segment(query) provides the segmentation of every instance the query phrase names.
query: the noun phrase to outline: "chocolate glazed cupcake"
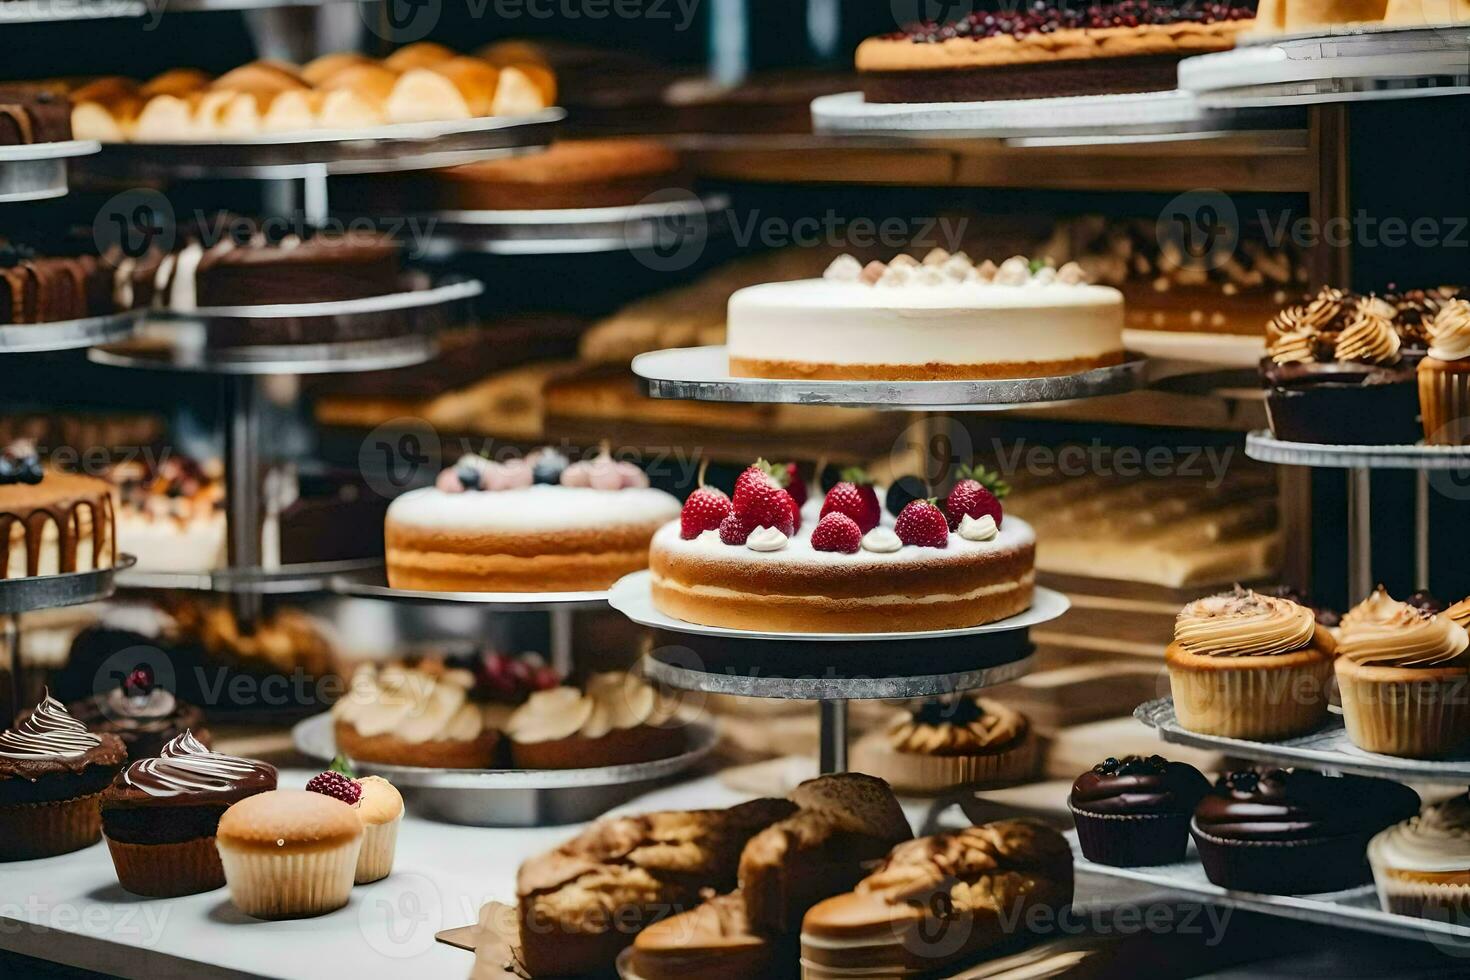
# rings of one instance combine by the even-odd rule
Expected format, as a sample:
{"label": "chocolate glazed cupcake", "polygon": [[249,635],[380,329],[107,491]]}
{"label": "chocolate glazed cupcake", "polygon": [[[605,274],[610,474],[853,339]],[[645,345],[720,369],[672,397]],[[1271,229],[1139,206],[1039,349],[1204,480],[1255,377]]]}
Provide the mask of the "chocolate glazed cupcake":
{"label": "chocolate glazed cupcake", "polygon": [[224,886],[225,878],[214,838],[221,815],[236,801],[277,788],[277,771],[267,763],[210,752],[187,731],[165,745],[159,757],[133,762],[103,793],[101,803],[102,828],[122,887],[132,893],[155,897],[173,897],[197,893]]}
{"label": "chocolate glazed cupcake", "polygon": [[1209,880],[1220,887],[1273,894],[1304,894],[1338,891],[1367,883],[1372,878],[1365,852],[1370,839],[1383,829],[1418,813],[1420,800],[1414,790],[1389,780],[1349,775],[1332,777],[1308,770],[1247,770],[1222,776],[1213,791],[1198,804],[1190,829]]}
{"label": "chocolate glazed cupcake", "polygon": [[210,735],[204,727],[203,713],[198,707],[183,701],[167,690],[154,686],[153,673],[146,667],[139,667],[131,672],[117,689],[68,705],[69,712],[93,732],[116,734],[127,747],[130,761],[158,756],[167,743],[188,730],[205,749],[211,745]]}
{"label": "chocolate glazed cupcake", "polygon": [[117,736],[92,734],[59,703],[48,695],[18,726],[0,734],[0,861],[33,859],[68,853],[96,843],[99,832],[99,796],[126,760],[126,748]]}
{"label": "chocolate glazed cupcake", "polygon": [[1120,867],[1149,866],[1175,863],[1184,860],[1191,817],[1198,802],[1211,791],[1208,779],[1194,767],[1157,756],[1110,758],[1077,778],[1068,799],[1084,856],[1092,862]]}

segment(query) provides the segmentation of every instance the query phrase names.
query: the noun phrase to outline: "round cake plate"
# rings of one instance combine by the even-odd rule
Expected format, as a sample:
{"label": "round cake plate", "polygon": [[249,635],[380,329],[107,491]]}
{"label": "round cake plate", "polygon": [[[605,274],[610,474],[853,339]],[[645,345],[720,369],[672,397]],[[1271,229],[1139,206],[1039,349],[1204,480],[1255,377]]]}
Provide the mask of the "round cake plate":
{"label": "round cake plate", "polygon": [[439,592],[396,589],[388,586],[380,563],[375,569],[358,574],[344,574],[333,577],[328,584],[329,590],[337,595],[415,603],[460,603],[495,606],[506,612],[529,612],[553,609],[588,609],[605,607],[608,601],[609,591],[541,592]]}
{"label": "round cake plate", "polygon": [[[151,311],[130,343],[93,348],[88,356],[97,363],[123,367],[244,375],[337,373],[380,370],[416,365],[432,358],[438,349],[431,334],[471,315],[470,301],[484,290],[479,281],[465,280],[422,289],[346,301],[209,308],[187,313]],[[277,319],[309,320],[314,343],[232,347],[210,346],[210,334],[220,330],[236,330],[252,321]],[[364,333],[380,334],[377,339],[355,340]]]}
{"label": "round cake plate", "polygon": [[965,670],[923,675],[854,677],[840,676],[781,677],[730,671],[706,670],[669,661],[650,654],[641,661],[640,671],[651,680],[677,689],[754,698],[827,701],[906,699],[943,696],[986,688],[1014,680],[1030,672],[1034,658],[1029,655],[995,665]]}
{"label": "round cake plate", "polygon": [[1131,353],[1123,364],[1070,375],[1017,379],[933,381],[814,381],[735,377],[729,374],[727,349],[723,345],[654,351],[636,356],[631,366],[649,397],[707,401],[831,405],[912,411],[988,411],[1129,392],[1142,386],[1147,362]]}
{"label": "round cake plate", "polygon": [[104,569],[11,579],[0,579],[0,615],[19,615],[24,613],[88,603],[108,598],[115,592],[115,575],[132,567],[137,560],[131,555],[119,554],[113,567]]}
{"label": "round cake plate", "polygon": [[167,571],[134,568],[117,576],[116,586],[123,589],[203,591],[224,594],[244,594],[275,595],[328,591],[333,580],[339,576],[381,567],[381,559],[362,559],[285,565],[275,568],[230,568],[194,571]]}
{"label": "round cake plate", "polygon": [[128,311],[121,313],[71,320],[32,324],[12,324],[0,325],[0,354],[44,352],[77,349],[125,339],[134,333],[144,311]]}
{"label": "round cake plate", "polygon": [[1299,129],[1306,123],[1303,115],[1294,112],[1207,109],[1188,91],[987,101],[885,104],[868,104],[860,91],[818,97],[811,105],[815,131],[836,134],[941,138],[1050,139],[1061,145],[1074,138],[1097,144],[1181,138],[1209,138],[1246,130]]}
{"label": "round cake plate", "polygon": [[[557,770],[458,770],[389,765],[353,760],[353,767],[365,773],[382,775],[400,789],[419,814],[449,822],[480,826],[550,826],[588,821],[698,764],[713,750],[718,738],[710,725],[691,721],[686,727],[690,744],[686,753],[652,762],[596,768]],[[292,728],[293,743],[299,752],[329,762],[337,753],[330,712],[303,720]]]}
{"label": "round cake plate", "polygon": [[1470,470],[1470,446],[1414,445],[1335,445],[1280,441],[1265,430],[1247,434],[1246,453],[1249,458],[1268,463],[1327,468],[1372,469],[1450,470]]}
{"label": "round cake plate", "polygon": [[429,232],[423,249],[430,258],[444,258],[465,252],[502,255],[580,254],[645,249],[656,245],[670,222],[691,220],[704,221],[706,234],[724,226],[711,218],[729,209],[731,199],[725,194],[708,194],[698,197],[617,207],[538,210],[463,210],[430,212],[416,217],[416,226]]}
{"label": "round cake plate", "polygon": [[[68,194],[68,160],[100,152],[101,144],[95,141],[81,140],[61,141],[5,146],[0,146],[0,204],[53,199]],[[7,20],[5,6],[0,4],[0,25]]]}
{"label": "round cake plate", "polygon": [[651,594],[651,571],[643,570],[625,576],[612,586],[607,599],[609,605],[637,624],[663,631],[739,641],[779,641],[793,643],[831,643],[852,644],[946,640],[1012,633],[1055,620],[1067,612],[1071,604],[1065,594],[1039,586],[1034,589],[1032,605],[1026,611],[1003,620],[971,627],[943,630],[871,633],[820,633],[746,630],[689,623],[669,616],[655,608]]}
{"label": "round cake plate", "polygon": [[454,121],[390,124],[363,131],[326,131],[264,136],[231,142],[187,141],[164,143],[105,143],[100,154],[85,164],[88,170],[102,176],[125,179],[289,178],[328,175],[382,173],[451,166],[537,150],[549,145],[566,113],[562,108],[548,108],[536,113],[512,117],[486,117]]}
{"label": "round cake plate", "polygon": [[1204,106],[1219,109],[1297,106],[1322,103],[1428,97],[1470,93],[1470,25],[1407,28],[1387,25],[1353,25],[1322,34],[1281,37],[1256,35],[1245,38],[1237,49],[1185,59],[1178,70],[1181,88],[1194,92]]}

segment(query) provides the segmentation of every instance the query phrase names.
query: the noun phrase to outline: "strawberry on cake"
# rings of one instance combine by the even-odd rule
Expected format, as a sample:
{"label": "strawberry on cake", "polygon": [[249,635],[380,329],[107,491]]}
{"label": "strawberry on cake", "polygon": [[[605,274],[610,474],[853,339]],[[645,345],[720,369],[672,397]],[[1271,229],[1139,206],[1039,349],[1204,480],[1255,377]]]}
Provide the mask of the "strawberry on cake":
{"label": "strawberry on cake", "polygon": [[761,461],[741,473],[732,499],[716,488],[701,485],[686,501],[680,519],[658,530],[651,546],[652,602],[662,613],[690,623],[741,629],[796,632],[916,632],[976,626],[1018,614],[1030,606],[1034,582],[1035,535],[1025,521],[1004,515],[999,499],[1006,489],[982,470],[966,471],[944,500],[911,499],[895,515],[886,512],[875,487],[859,473],[848,473],[828,491],[815,521],[801,517],[806,487],[792,467],[776,467]]}
{"label": "strawberry on cake", "polygon": [[468,454],[440,475],[435,486],[409,492],[392,502],[386,516],[386,563],[389,586],[400,589],[451,592],[523,592],[604,590],[623,575],[646,567],[649,542],[657,528],[680,513],[677,498],[649,486],[647,475],[633,463],[615,460],[605,453],[593,459],[573,462],[549,447],[524,457],[498,461]]}

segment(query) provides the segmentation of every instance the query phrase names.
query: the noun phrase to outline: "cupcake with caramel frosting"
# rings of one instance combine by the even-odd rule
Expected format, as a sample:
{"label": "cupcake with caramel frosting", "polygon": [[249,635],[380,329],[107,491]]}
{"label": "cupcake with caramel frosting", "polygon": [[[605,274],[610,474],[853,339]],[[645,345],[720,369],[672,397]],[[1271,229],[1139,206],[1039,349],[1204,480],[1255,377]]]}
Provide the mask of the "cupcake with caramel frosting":
{"label": "cupcake with caramel frosting", "polygon": [[934,794],[962,787],[996,786],[1024,781],[1035,774],[1041,756],[1028,719],[1021,712],[993,699],[965,696],[953,701],[930,700],[913,710],[900,712],[883,728],[861,738],[853,748],[853,769],[885,779],[896,791],[915,794]]}
{"label": "cupcake with caramel frosting", "polygon": [[1430,344],[1427,356],[1420,363],[1417,370],[1419,400],[1425,439],[1432,444],[1462,445],[1470,442],[1470,301],[1462,298],[1446,301],[1427,324],[1426,330]]}
{"label": "cupcake with caramel frosting", "polygon": [[535,693],[511,715],[505,726],[512,762],[517,768],[542,769],[593,768],[646,762],[678,755],[685,751],[687,740],[683,727],[671,723],[675,720],[674,705],[641,679],[628,673],[610,672],[591,675],[583,689],[566,685]]}
{"label": "cupcake with caramel frosting", "polygon": [[1392,599],[1382,587],[1344,617],[1340,633],[1336,671],[1346,730],[1353,744],[1367,751],[1414,758],[1432,758],[1446,755],[1470,739],[1470,656],[1470,635],[1448,615],[1434,615]]}
{"label": "cupcake with caramel frosting", "polygon": [[1316,622],[1312,610],[1288,599],[1264,595],[1237,587],[1231,592],[1196,600],[1183,608],[1176,621],[1174,641],[1165,652],[1177,719],[1188,730],[1218,736],[1267,740],[1285,738],[1314,730],[1325,720],[1335,645],[1331,634]]}
{"label": "cupcake with caramel frosting", "polygon": [[493,768],[499,736],[490,707],[469,699],[475,676],[468,671],[427,664],[421,667],[364,665],[354,674],[349,691],[332,708],[337,749],[355,761],[434,768]]}
{"label": "cupcake with caramel frosting", "polygon": [[1464,794],[1424,808],[1421,813],[1378,833],[1369,843],[1368,856],[1381,906],[1389,913],[1427,918],[1463,925],[1470,924],[1470,795]]}

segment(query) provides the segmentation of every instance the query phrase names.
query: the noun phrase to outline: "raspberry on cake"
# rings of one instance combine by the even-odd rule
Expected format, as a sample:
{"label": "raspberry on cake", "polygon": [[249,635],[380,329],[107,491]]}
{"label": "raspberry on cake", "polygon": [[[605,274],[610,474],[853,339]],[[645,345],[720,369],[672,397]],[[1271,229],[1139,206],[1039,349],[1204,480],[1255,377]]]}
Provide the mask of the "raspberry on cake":
{"label": "raspberry on cake", "polygon": [[640,468],[605,455],[559,467],[546,465],[545,449],[526,457],[497,462],[469,454],[441,474],[435,486],[409,492],[392,502],[386,516],[386,558],[388,582],[392,588],[449,592],[521,592],[588,591],[607,588],[624,575],[647,566],[647,546],[656,528],[680,515],[678,500],[650,486]]}
{"label": "raspberry on cake", "polygon": [[849,255],[835,260],[821,279],[765,283],[738,290],[729,298],[727,322],[729,370],[733,376],[814,380],[978,380],[1063,375],[1122,363],[1123,295],[1114,288],[1087,284],[1082,269],[1072,262],[1056,270],[1016,255],[998,266],[988,261],[977,266],[964,254],[934,249],[921,261],[907,255],[863,267]]}
{"label": "raspberry on cake", "polygon": [[[918,632],[974,626],[1019,614],[1030,606],[1033,591],[1035,537],[1029,525],[1013,515],[1003,525],[987,512],[978,520],[966,512],[953,532],[945,513],[930,500],[911,500],[897,520],[879,510],[874,526],[865,530],[847,507],[862,515],[868,505],[853,483],[839,482],[828,493],[819,521],[805,529],[749,523],[751,514],[780,516],[770,500],[778,495],[790,498],[759,464],[743,472],[737,485],[735,505],[718,527],[687,536],[680,521],[671,521],[655,534],[650,551],[651,598],[658,611],[689,623],[742,629],[802,632]],[[873,506],[877,507],[877,491],[869,486]],[[742,514],[741,500],[748,502],[749,514]]]}

